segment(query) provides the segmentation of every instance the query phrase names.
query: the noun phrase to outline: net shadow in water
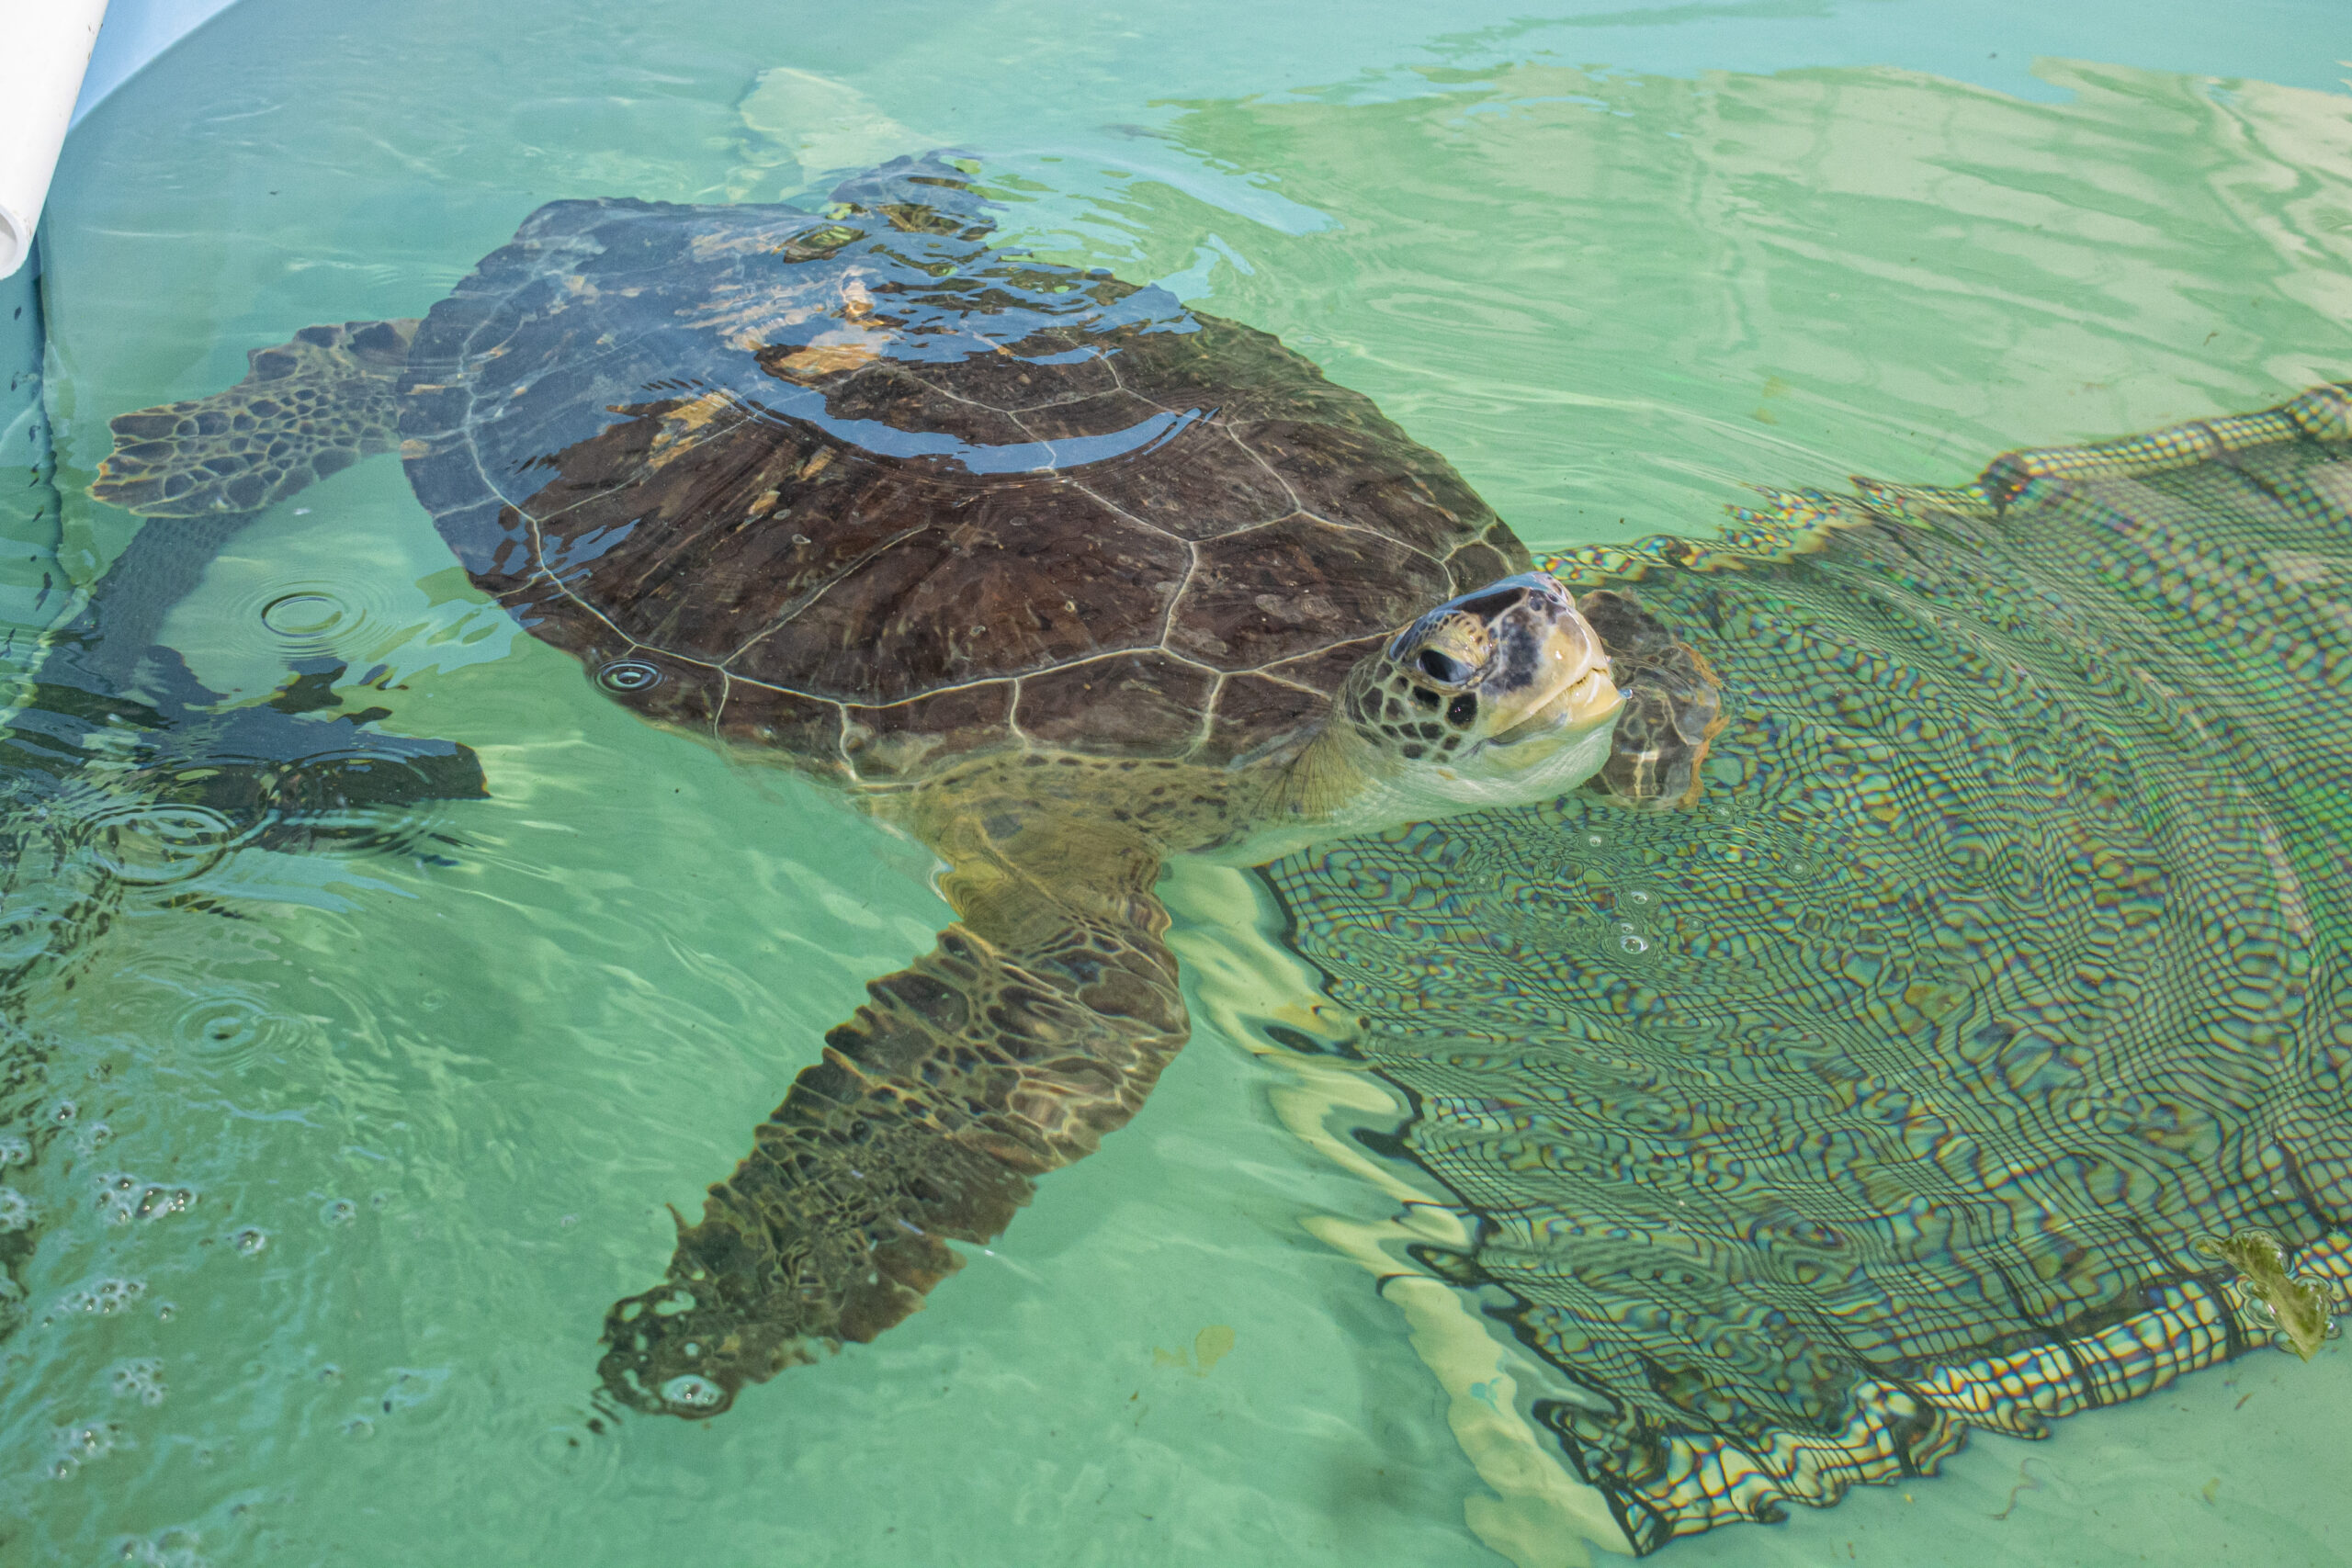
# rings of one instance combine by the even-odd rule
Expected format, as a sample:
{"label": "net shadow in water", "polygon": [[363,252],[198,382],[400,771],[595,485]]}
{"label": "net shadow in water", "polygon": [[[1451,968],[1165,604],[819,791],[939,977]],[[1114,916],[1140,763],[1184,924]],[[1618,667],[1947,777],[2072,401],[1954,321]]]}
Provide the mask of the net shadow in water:
{"label": "net shadow in water", "polygon": [[1632,815],[1577,794],[1549,806],[1416,827],[1283,862],[1270,872],[1295,945],[1363,1027],[1351,1050],[1408,1098],[1402,1125],[1358,1139],[1442,1183],[1473,1240],[1409,1249],[1566,1378],[1532,1413],[1645,1551],[1681,1535],[1931,1470],[1974,1427],[2038,1437],[2050,1418],[2131,1398],[2271,1339],[2268,1314],[2200,1242],[2262,1229],[2334,1292],[2352,1274],[2352,1144],[2344,1111],[2352,1013],[2346,986],[2347,758],[2335,718],[2352,657],[2352,456],[2338,388],[2273,411],[2096,448],[2015,455],[1967,489],[1774,496],[1718,546],[1660,538],[1561,557],[1564,576],[1632,587],[1724,673],[1729,713],[1694,812]]}

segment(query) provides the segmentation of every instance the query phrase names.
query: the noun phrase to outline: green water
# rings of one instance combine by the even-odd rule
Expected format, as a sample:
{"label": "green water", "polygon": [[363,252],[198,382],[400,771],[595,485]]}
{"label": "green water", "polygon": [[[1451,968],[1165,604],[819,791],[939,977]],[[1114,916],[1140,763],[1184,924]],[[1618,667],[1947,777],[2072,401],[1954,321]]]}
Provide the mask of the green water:
{"label": "green water", "polygon": [[[0,1350],[0,1562],[1497,1563],[1464,1509],[1485,1491],[1398,1311],[1303,1220],[1385,1218],[1394,1202],[1292,1134],[1271,1104],[1285,1077],[1204,1022],[1142,1114],[884,1339],[751,1392],[719,1422],[589,1421],[600,1314],[667,1264],[673,1205],[690,1214],[830,1027],[945,922],[927,856],[796,780],[642,727],[472,594],[389,461],[321,485],[237,538],[167,629],[209,686],[259,694],[284,671],[261,606],[305,590],[341,607],[319,640],[356,671],[382,665],[389,728],[476,748],[492,797],[433,809],[435,857],[234,853],[187,881],[128,891],[109,927],[16,998],[0,1111],[38,1156],[0,1173],[34,1208],[11,1264],[25,1312]],[[1304,24],[1262,44],[1220,31],[1214,71],[1168,52],[1182,35],[1072,7],[809,18],[769,6],[649,5],[615,17],[416,3],[374,7],[364,32],[322,7],[247,0],[159,63],[77,131],[44,238],[63,573],[91,579],[135,525],[80,498],[117,411],[215,389],[304,322],[418,314],[542,200],[607,193],[680,200],[774,198],[826,164],[956,142],[982,156],[1019,236],[1279,333],[1448,457],[1538,548],[1658,529],[1705,529],[1743,481],[1960,480],[1994,453],[2261,406],[2352,367],[2352,98],[2321,89],[2049,60],[1999,86],[1726,40],[1703,73],[1594,62],[1624,32],[1442,29],[1370,65]],[[2341,1474],[2348,1361],[2335,1343],[2308,1366],[2266,1352],[2030,1444],[1980,1438],[1937,1478],[1672,1548],[1688,1562],[2330,1562],[2352,1528]],[[119,1174],[190,1201],[118,1221],[107,1199]],[[1684,38],[1774,12],[1690,6]],[[2316,8],[2282,19],[2333,59]]]}

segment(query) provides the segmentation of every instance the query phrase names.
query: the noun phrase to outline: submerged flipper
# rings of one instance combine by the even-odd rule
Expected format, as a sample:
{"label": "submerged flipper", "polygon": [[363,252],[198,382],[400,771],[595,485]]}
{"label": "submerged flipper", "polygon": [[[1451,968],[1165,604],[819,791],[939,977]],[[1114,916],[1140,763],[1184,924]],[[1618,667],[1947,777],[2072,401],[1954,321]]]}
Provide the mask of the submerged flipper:
{"label": "submerged flipper", "polygon": [[1151,892],[1158,861],[1142,848],[1054,836],[1046,844],[993,840],[977,829],[942,847],[955,863],[943,886],[961,918],[916,964],[871,984],[871,1000],[827,1037],[823,1061],[802,1071],[781,1107],[755,1131],[753,1152],[708,1197],[701,1223],[682,1229],[664,1285],[616,1304],[606,1318],[603,1382],[618,1398],[641,1410],[703,1417],[727,1409],[738,1389],[844,1340],[866,1341],[919,1308],[926,1292],[962,1262],[947,1242],[984,1243],[997,1235],[1031,1195],[1035,1177],[1083,1156],[1135,1113],[1189,1030],[1161,907]]}
{"label": "submerged flipper", "polygon": [[1608,761],[1584,787],[1615,804],[1641,809],[1669,809],[1694,805],[1704,788],[1700,770],[1713,737],[1724,727],[1720,682],[1702,653],[1677,637],[1628,591],[1601,589],[1583,595],[1577,608],[1600,638],[1623,696]]}
{"label": "submerged flipper", "polygon": [[[258,705],[233,706],[197,680],[181,653],[160,643],[163,625],[221,548],[255,518],[257,507],[343,464],[327,452],[380,450],[389,439],[389,393],[413,322],[310,329],[288,346],[254,355],[254,375],[217,398],[124,416],[114,423],[121,446],[92,490],[96,498],[159,516],[135,536],[71,618],[40,632],[38,664],[5,694],[10,705],[0,722],[0,994],[10,998],[28,976],[85,953],[121,903],[126,883],[163,880],[120,864],[125,836],[160,845],[179,875],[237,847],[428,852],[416,805],[486,795],[479,758],[458,743],[379,733],[380,707],[345,713],[332,689],[344,668],[331,660],[299,664],[276,696]],[[184,428],[186,436],[151,443],[139,435]]]}
{"label": "submerged flipper", "polygon": [[419,321],[405,319],[306,327],[288,344],[252,352],[247,378],[215,396],[125,413],[111,421],[117,446],[89,490],[93,499],[160,520],[141,529],[96,586],[78,615],[53,633],[31,693],[0,740],[0,758],[28,773],[63,778],[99,756],[116,764],[114,783],[166,802],[199,805],[251,820],[255,831],[300,840],[297,821],[426,798],[476,798],[485,794],[478,761],[467,747],[365,731],[384,710],[312,716],[340,705],[327,691],[343,669],[331,661],[297,665],[288,686],[261,706],[232,707],[193,677],[181,655],[158,641],[171,609],[193,589],[212,558],[266,507],[395,442],[394,389]]}
{"label": "submerged flipper", "polygon": [[247,378],[219,394],[129,412],[111,421],[116,445],[90,490],[95,499],[146,516],[187,518],[259,511],[368,456],[390,451],[397,443],[395,389],[419,321],[404,320],[308,326],[285,344],[251,352]]}

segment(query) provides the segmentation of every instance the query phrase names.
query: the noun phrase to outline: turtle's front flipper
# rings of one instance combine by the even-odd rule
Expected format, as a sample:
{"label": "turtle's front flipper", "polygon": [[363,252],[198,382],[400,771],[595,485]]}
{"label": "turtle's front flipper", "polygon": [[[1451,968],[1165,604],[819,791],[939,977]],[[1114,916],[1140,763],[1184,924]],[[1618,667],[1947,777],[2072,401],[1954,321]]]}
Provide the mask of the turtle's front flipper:
{"label": "turtle's front flipper", "polygon": [[120,414],[110,423],[116,445],[90,490],[103,502],[153,517],[191,517],[258,511],[366,457],[390,451],[397,444],[395,389],[419,321],[405,320],[308,326],[285,344],[251,352],[247,378],[221,393]]}
{"label": "turtle's front flipper", "polygon": [[1668,809],[1694,805],[1704,788],[1700,769],[1713,736],[1724,727],[1720,680],[1702,654],[1676,636],[1626,591],[1601,590],[1585,594],[1577,607],[1601,640],[1624,698],[1615,729],[1611,758],[1584,787],[1619,805],[1640,809]]}
{"label": "turtle's front flipper", "polygon": [[1030,1198],[1035,1177],[1083,1156],[1135,1113],[1189,1030],[1161,907],[1150,892],[1158,861],[1142,848],[1057,838],[1048,847],[989,840],[976,828],[968,842],[944,846],[956,864],[943,885],[961,918],[913,966],[872,983],[870,1001],[828,1035],[823,1060],[802,1072],[731,1178],[711,1190],[700,1224],[682,1230],[664,1285],[616,1304],[605,1319],[605,1385],[637,1409],[701,1417],[725,1409],[741,1385],[812,1358],[815,1345],[869,1340],[921,1306],[924,1293],[961,1263],[947,1241],[988,1242]]}

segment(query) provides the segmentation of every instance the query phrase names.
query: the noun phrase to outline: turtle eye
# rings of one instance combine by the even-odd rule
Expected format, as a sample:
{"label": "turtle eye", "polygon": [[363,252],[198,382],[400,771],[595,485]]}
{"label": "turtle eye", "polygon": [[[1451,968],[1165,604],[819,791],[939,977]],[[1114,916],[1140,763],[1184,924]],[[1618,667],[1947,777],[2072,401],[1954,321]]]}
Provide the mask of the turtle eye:
{"label": "turtle eye", "polygon": [[1424,649],[1418,657],[1417,663],[1423,671],[1438,681],[1450,684],[1462,684],[1468,679],[1472,672],[1465,664],[1435,649]]}

